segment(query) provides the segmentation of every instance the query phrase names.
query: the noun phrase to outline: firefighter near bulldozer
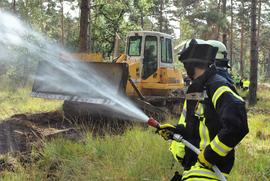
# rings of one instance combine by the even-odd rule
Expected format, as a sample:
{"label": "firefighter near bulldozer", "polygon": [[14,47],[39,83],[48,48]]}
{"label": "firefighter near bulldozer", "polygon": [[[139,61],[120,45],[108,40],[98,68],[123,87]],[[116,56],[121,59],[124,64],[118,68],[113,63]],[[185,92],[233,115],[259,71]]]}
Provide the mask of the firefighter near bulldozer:
{"label": "firefighter near bulldozer", "polygon": [[[158,124],[157,131],[165,140],[177,140],[172,142],[170,149],[171,153],[178,163],[182,165],[184,169],[183,175],[177,174],[171,180],[222,180],[228,177],[234,164],[235,156],[235,147],[244,137],[249,131],[247,122],[247,118],[244,100],[240,97],[232,84],[225,78],[217,73],[217,69],[215,65],[216,56],[220,47],[210,45],[210,43],[205,41],[192,39],[186,43],[179,55],[179,60],[183,63],[188,75],[192,80],[191,84],[188,88],[181,116],[177,125],[165,124]],[[174,134],[183,136],[182,138],[200,150],[197,156],[196,151],[187,145],[185,141],[181,142],[175,138]],[[223,173],[217,175],[216,167]]]}

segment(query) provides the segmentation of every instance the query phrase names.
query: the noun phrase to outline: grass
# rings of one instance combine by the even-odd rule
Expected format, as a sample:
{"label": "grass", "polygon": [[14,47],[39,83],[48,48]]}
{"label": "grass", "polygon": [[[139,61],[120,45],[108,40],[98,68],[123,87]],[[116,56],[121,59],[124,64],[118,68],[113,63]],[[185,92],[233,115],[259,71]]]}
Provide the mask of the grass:
{"label": "grass", "polygon": [[62,101],[48,100],[37,98],[30,97],[29,94],[31,93],[31,89],[29,88],[25,88],[23,89],[19,89],[15,92],[12,92],[8,90],[4,90],[0,91],[0,120],[4,119],[11,116],[11,115],[25,113],[45,112],[53,110],[58,109],[62,106]]}
{"label": "grass", "polygon": [[236,159],[235,166],[232,172],[231,176],[231,180],[255,180],[270,180],[270,141],[269,143],[270,137],[270,116],[265,114],[249,114],[249,128],[250,132],[249,133],[238,147],[236,151]]}
{"label": "grass", "polygon": [[[175,170],[181,170],[180,166],[176,165],[171,170],[172,159],[168,149],[170,143],[165,141],[159,136],[154,134],[154,130],[150,129],[147,130],[137,127],[120,136],[110,136],[108,135],[103,138],[93,138],[90,133],[87,133],[85,139],[79,142],[58,138],[46,143],[43,150],[33,150],[31,158],[33,162],[25,166],[19,165],[13,172],[7,171],[1,172],[2,180],[7,181],[12,180],[32,180],[36,181],[43,180],[89,180],[94,181],[113,180],[126,180],[131,181],[144,180],[148,181],[155,180],[162,181],[169,180],[173,175]],[[250,132],[237,148],[235,165],[228,180],[239,181],[252,180],[270,180],[270,115],[266,112],[249,112],[248,119]],[[31,106],[32,101],[39,101],[31,98],[19,98],[23,93],[19,93],[15,95],[10,95],[13,101],[11,104],[7,101],[1,102],[1,104],[13,106],[26,106],[19,110],[34,111],[41,111],[43,109],[52,110],[59,107],[59,102],[48,101],[46,106],[42,107],[43,100]],[[258,94],[260,99],[256,107],[266,109],[270,101],[270,89],[259,90]],[[18,100],[26,100],[24,105]]]}
{"label": "grass", "polygon": [[[270,89],[259,87],[257,92],[258,100],[257,104],[251,108],[253,108],[264,111],[255,112],[251,111],[248,115],[249,133],[244,139],[238,147],[236,151],[236,160],[234,168],[230,177],[232,181],[233,180],[249,180],[253,181],[258,180],[270,180],[270,117],[269,113],[270,107]],[[247,94],[247,92],[240,91],[240,94],[243,95]]]}
{"label": "grass", "polygon": [[[267,88],[259,86],[257,92],[257,103],[255,107],[255,108],[260,109],[265,109],[270,108],[270,88]],[[241,96],[246,98],[247,100],[248,98],[248,91],[245,91],[241,89],[238,89],[238,92]]]}
{"label": "grass", "polygon": [[264,109],[268,109],[266,108],[270,109],[270,91],[269,87],[268,89],[263,89],[259,87],[258,91],[257,92],[259,101],[257,103],[256,107],[259,108]]}
{"label": "grass", "polygon": [[15,173],[12,178],[11,172],[4,173],[3,180],[17,179],[22,180],[27,180],[29,177],[32,180],[46,180],[49,174],[50,179],[63,180],[91,180],[95,181],[106,180],[128,180],[132,181],[143,180],[168,180],[173,173],[174,172],[170,168],[172,161],[168,155],[168,143],[158,136],[153,133],[153,130],[146,131],[141,128],[137,128],[127,132],[121,136],[108,136],[104,138],[93,138],[89,134],[84,141],[80,143],[60,138],[46,144],[41,156],[36,152],[33,153],[33,158],[38,156],[40,160],[30,167],[27,167],[23,173]]}

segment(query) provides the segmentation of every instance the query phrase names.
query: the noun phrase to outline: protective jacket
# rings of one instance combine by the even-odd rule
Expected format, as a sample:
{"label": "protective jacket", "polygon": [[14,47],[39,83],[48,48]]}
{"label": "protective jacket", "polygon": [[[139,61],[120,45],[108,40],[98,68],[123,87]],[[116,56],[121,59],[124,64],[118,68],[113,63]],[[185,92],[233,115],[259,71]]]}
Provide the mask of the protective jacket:
{"label": "protective jacket", "polygon": [[[186,129],[185,139],[190,142],[201,150],[205,150],[204,156],[210,163],[214,164],[227,176],[230,172],[234,163],[234,148],[248,132],[247,118],[244,101],[237,93],[233,85],[223,77],[217,74],[216,68],[212,66],[201,76],[194,80],[187,90],[187,94],[182,113],[178,124],[184,124]],[[170,149],[175,158],[181,161],[185,171],[184,171],[182,180],[189,180],[189,178],[199,178],[205,180],[218,179],[212,171],[205,168],[197,162],[197,155],[181,143],[173,142]]]}

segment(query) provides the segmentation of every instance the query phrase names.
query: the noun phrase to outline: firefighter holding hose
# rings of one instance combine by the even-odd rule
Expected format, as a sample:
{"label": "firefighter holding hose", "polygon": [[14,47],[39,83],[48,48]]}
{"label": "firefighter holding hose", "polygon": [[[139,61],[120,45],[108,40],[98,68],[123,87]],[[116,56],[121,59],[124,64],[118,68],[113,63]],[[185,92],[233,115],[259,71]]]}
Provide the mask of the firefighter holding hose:
{"label": "firefighter holding hose", "polygon": [[217,70],[214,63],[218,48],[210,45],[207,41],[193,39],[188,41],[179,55],[179,60],[183,63],[188,75],[192,80],[191,84],[188,88],[181,116],[177,125],[165,124],[159,126],[158,132],[165,140],[172,139],[172,134],[180,134],[189,142],[201,150],[198,156],[191,150],[182,143],[173,141],[171,145],[170,150],[177,161],[181,163],[184,168],[182,175],[175,175],[172,180],[220,180],[212,169],[213,164],[218,167],[226,178],[233,167],[235,157],[234,148],[244,137],[248,132],[247,118],[245,106],[245,102],[237,93],[233,85],[225,78],[217,74]]}

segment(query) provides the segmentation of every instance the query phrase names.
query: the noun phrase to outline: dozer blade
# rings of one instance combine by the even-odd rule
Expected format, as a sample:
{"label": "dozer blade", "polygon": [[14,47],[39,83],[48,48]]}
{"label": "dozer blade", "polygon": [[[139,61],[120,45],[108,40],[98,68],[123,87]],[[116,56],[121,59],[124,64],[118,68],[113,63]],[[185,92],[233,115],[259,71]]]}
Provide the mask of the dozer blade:
{"label": "dozer blade", "polygon": [[76,102],[81,102],[97,104],[115,104],[110,98],[118,95],[119,94],[124,94],[127,82],[128,76],[128,65],[124,63],[114,63],[92,62],[70,61],[57,60],[56,62],[47,62],[43,61],[39,63],[32,90],[31,96],[49,99],[57,99]]}

